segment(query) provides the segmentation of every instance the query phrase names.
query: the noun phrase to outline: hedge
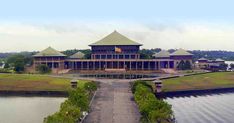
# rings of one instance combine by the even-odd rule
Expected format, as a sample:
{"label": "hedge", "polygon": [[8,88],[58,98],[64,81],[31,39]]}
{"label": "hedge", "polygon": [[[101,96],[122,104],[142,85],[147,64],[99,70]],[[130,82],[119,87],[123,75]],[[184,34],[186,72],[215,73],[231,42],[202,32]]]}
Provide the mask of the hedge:
{"label": "hedge", "polygon": [[173,112],[170,105],[166,102],[162,100],[157,99],[154,94],[152,90],[152,87],[144,81],[138,81],[134,83],[132,87],[134,94],[134,98],[139,108],[139,110],[142,115],[141,122],[153,123],[157,122],[158,123],[164,122],[168,123],[173,122]]}
{"label": "hedge", "polygon": [[[79,88],[72,90],[69,91],[69,95],[67,100],[61,104],[60,109],[59,111],[52,115],[47,117],[44,119],[44,123],[75,123],[79,122],[80,118],[82,117],[82,113],[83,111],[88,112],[90,98],[92,94],[97,88],[97,87],[96,83],[92,82],[87,82],[86,84],[85,82],[84,88]],[[91,89],[89,88],[90,86],[91,88]]]}

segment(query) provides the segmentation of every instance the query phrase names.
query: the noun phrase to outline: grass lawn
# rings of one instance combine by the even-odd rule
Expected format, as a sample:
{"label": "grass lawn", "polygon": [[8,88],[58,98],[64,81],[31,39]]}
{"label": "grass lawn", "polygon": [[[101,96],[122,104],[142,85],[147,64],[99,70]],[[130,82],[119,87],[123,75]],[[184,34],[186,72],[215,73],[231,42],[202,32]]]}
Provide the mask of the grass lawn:
{"label": "grass lawn", "polygon": [[[70,81],[71,79],[64,78],[52,77],[44,75],[39,75],[21,74],[0,74],[0,90],[14,90],[33,91],[67,91],[70,87]],[[79,80],[78,85],[78,86],[82,87],[83,86],[85,82],[89,82],[85,80]]]}
{"label": "grass lawn", "polygon": [[221,88],[230,87],[234,87],[234,72],[217,72],[215,73],[209,73],[205,74],[188,76],[163,80],[163,90],[166,91],[171,91],[188,90],[193,90],[204,89]]}

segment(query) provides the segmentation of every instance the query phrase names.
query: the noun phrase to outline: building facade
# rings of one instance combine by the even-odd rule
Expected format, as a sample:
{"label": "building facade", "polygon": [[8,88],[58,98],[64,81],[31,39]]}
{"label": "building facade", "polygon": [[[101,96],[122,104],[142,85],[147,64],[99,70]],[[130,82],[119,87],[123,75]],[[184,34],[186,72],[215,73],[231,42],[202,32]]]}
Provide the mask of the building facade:
{"label": "building facade", "polygon": [[[44,64],[48,65],[51,69],[62,70],[68,70],[74,72],[96,71],[119,72],[133,72],[144,71],[159,72],[163,69],[176,69],[176,65],[178,61],[184,60],[188,60],[192,62],[192,54],[188,53],[188,52],[181,49],[172,54],[170,54],[165,57],[157,57],[160,55],[155,55],[155,58],[151,59],[140,59],[139,49],[142,44],[136,42],[124,36],[116,31],[110,34],[102,39],[94,43],[89,45],[91,48],[91,59],[83,59],[84,53],[79,52],[69,57],[61,53],[50,47],[35,55],[34,56],[34,63],[35,67],[40,64]],[[159,54],[164,55],[164,52]]]}

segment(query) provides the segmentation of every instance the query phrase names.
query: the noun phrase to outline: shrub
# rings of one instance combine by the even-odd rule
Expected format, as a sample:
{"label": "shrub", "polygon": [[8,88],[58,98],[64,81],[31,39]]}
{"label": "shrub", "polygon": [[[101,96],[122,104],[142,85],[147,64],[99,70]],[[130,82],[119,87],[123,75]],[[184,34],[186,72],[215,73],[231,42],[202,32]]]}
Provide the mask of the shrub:
{"label": "shrub", "polygon": [[90,93],[88,94],[90,94],[96,90],[97,90],[97,84],[93,82],[88,82],[84,84],[84,89]]}
{"label": "shrub", "polygon": [[141,84],[147,87],[153,92],[153,89],[151,85],[150,85],[145,81],[137,80],[139,81],[134,82],[134,84],[133,84],[131,89],[133,93],[135,93],[137,85]]}
{"label": "shrub", "polygon": [[137,104],[142,115],[142,119],[141,117],[142,122],[169,122],[171,121],[173,116],[173,112],[170,105],[166,102],[162,100],[158,100],[152,92],[150,88],[148,86],[150,85],[144,85],[148,83],[144,83],[137,81],[139,82],[134,83],[133,87],[135,88],[134,98]]}
{"label": "shrub", "polygon": [[65,115],[63,116],[71,117],[73,121],[75,121],[81,116],[81,112],[80,107],[78,107],[74,105],[69,101],[71,100],[66,100],[65,102],[61,104],[60,109],[61,114]]}
{"label": "shrub", "polygon": [[89,95],[88,94],[84,89],[78,88],[75,90],[73,90],[69,91],[69,99],[71,102],[73,104],[78,107],[80,107],[82,111],[87,111],[88,109],[88,104],[89,100],[88,99]]}
{"label": "shrub", "polygon": [[[75,89],[77,90],[70,90],[69,92],[69,96],[67,100],[61,104],[60,109],[60,111],[44,119],[44,123],[74,123],[78,122],[78,121],[81,116],[81,112],[83,111],[87,111],[89,107],[88,108],[89,102],[89,96],[88,92],[84,89],[80,88]],[[93,85],[92,86],[91,91],[94,88]]]}
{"label": "shrub", "polygon": [[49,73],[51,72],[51,70],[47,65],[41,64],[42,65],[38,65],[36,68],[36,72],[37,71],[42,74]]}

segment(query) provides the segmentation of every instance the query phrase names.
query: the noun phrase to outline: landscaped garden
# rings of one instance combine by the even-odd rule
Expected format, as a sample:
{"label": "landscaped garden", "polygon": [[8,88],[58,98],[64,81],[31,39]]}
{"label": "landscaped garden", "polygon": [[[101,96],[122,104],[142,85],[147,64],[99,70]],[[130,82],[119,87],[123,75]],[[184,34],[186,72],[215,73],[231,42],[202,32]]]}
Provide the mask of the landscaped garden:
{"label": "landscaped garden", "polygon": [[191,90],[199,90],[206,89],[223,88],[227,88],[234,87],[234,72],[213,72],[215,73],[210,73],[195,75],[181,77],[168,79],[163,80],[163,90],[166,91],[172,91]]}

